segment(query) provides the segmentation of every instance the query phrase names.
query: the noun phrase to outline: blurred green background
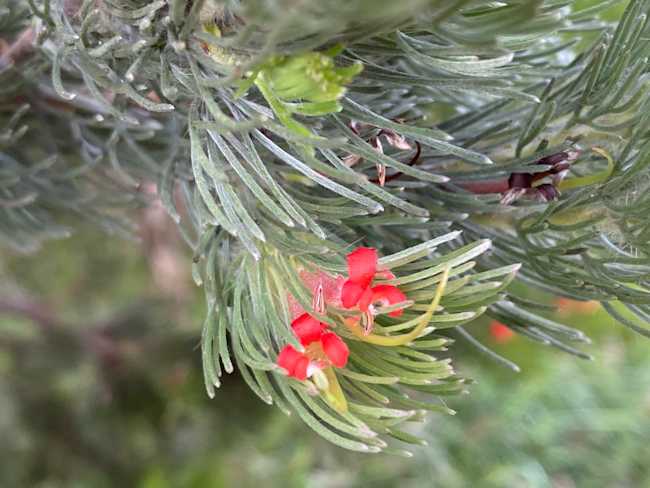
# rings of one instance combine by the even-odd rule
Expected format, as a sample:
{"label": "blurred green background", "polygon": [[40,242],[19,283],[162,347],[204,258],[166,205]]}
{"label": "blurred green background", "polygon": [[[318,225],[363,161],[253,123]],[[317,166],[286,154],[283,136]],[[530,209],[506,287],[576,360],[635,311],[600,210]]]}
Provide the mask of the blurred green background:
{"label": "blurred green background", "polygon": [[468,394],[445,399],[457,416],[435,415],[412,431],[427,439],[428,446],[407,446],[415,455],[411,458],[348,453],[327,445],[300,422],[258,401],[236,374],[225,377],[215,400],[209,400],[203,387],[198,344],[204,309],[202,292],[193,285],[187,269],[190,258],[156,207],[143,212],[139,222],[141,242],[123,242],[90,229],[79,229],[73,239],[50,243],[35,256],[0,255],[0,487],[139,487],[143,488],[294,487],[594,487],[650,487],[650,342],[613,323],[601,310],[571,302],[560,303],[561,319],[582,328],[595,342],[584,349],[596,358],[588,362],[516,337],[498,344],[485,320],[469,327],[478,338],[521,366],[524,372],[515,374],[467,347],[459,337],[451,352],[460,373],[476,379]]}

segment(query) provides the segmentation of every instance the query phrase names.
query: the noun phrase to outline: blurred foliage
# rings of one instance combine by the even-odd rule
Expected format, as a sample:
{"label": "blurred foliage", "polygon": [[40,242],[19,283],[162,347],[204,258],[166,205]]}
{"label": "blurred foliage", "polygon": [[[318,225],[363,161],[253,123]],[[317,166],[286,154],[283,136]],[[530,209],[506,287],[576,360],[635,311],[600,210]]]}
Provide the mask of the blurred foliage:
{"label": "blurred foliage", "polygon": [[[473,389],[469,402],[463,402],[456,421],[446,423],[444,427],[430,429],[431,448],[420,457],[446,481],[439,486],[452,487],[473,486],[516,487],[524,486],[537,487],[553,486],[562,487],[603,486],[634,487],[649,486],[650,474],[646,461],[650,455],[650,448],[644,440],[650,437],[650,372],[648,368],[648,346],[637,340],[626,342],[624,335],[600,337],[604,346],[594,362],[567,361],[554,354],[535,354],[524,344],[511,343],[501,348],[510,350],[516,356],[531,358],[522,375],[480,374],[481,381]],[[592,327],[605,317],[603,313],[579,320],[583,327]],[[467,370],[477,372],[485,365],[471,364]]]}
{"label": "blurred foliage", "polygon": [[[457,365],[463,374],[480,379],[466,396],[450,398],[449,406],[459,411],[455,417],[437,415],[415,433],[427,439],[430,446],[412,449],[416,456],[410,461],[384,455],[372,456],[343,452],[312,435],[308,428],[258,401],[236,374],[225,378],[222,394],[212,402],[205,397],[197,340],[203,304],[198,292],[179,303],[163,299],[160,291],[153,287],[145,254],[135,245],[127,245],[84,230],[77,239],[65,243],[51,242],[34,258],[0,254],[0,437],[0,487],[90,487],[135,486],[144,488],[281,487],[484,487],[575,487],[592,486],[645,487],[650,483],[650,445],[650,344],[621,327],[613,327],[607,314],[599,310],[584,316],[566,307],[563,319],[587,332],[603,345],[593,361],[581,361],[551,349],[544,349],[519,336],[503,344],[491,343],[486,322],[473,324],[472,333],[524,368],[519,375],[459,347]],[[19,296],[22,309],[8,307]]]}

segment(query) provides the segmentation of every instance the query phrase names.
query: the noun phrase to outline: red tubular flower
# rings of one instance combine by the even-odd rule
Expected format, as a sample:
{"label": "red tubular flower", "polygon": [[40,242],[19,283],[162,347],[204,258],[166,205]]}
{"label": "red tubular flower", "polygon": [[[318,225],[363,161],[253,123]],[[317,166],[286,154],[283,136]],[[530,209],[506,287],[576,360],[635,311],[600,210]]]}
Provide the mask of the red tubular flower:
{"label": "red tubular flower", "polygon": [[284,346],[277,359],[277,364],[287,371],[288,375],[302,381],[311,376],[317,369],[321,370],[331,366],[342,368],[347,364],[349,349],[343,340],[336,334],[327,330],[327,325],[319,321],[308,313],[304,313],[293,321],[291,325],[293,332],[306,349],[303,354],[290,345]]}
{"label": "red tubular flower", "polygon": [[500,343],[506,343],[514,338],[514,332],[508,327],[500,322],[495,320],[491,322],[489,327],[490,333],[495,342]]}
{"label": "red tubular flower", "polygon": [[[352,308],[356,307],[362,312],[374,311],[374,305],[385,306],[405,301],[406,297],[403,292],[393,285],[379,285],[372,287],[372,282],[375,277],[380,276],[390,279],[395,277],[388,271],[377,271],[378,258],[376,249],[361,247],[347,255],[348,273],[349,277],[343,285],[341,292],[341,302],[345,308]],[[404,310],[399,309],[388,314],[392,317],[399,317]]]}

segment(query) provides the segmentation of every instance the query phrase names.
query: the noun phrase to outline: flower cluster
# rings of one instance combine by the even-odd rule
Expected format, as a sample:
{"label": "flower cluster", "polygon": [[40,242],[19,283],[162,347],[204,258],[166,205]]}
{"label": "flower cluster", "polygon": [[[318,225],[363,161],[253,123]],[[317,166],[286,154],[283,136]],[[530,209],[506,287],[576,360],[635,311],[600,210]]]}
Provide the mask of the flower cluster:
{"label": "flower cluster", "polygon": [[[382,307],[397,305],[406,301],[405,294],[394,285],[375,283],[376,278],[395,279],[394,275],[388,270],[379,270],[377,250],[373,248],[359,247],[347,256],[348,278],[333,277],[324,273],[301,273],[301,277],[314,294],[313,307],[317,315],[325,314],[325,305],[328,304],[359,312],[359,316],[351,321],[356,324],[363,320],[365,327],[365,333],[369,335],[374,319]],[[300,351],[291,345],[286,345],[278,355],[277,364],[286,371],[288,375],[301,381],[314,377],[316,383],[328,387],[327,377],[331,379],[331,368],[343,368],[347,364],[349,353],[346,343],[324,323],[294,303],[292,308],[298,308],[298,314],[291,324],[292,331],[305,350]],[[400,308],[387,312],[390,317],[399,317],[404,310]],[[291,297],[289,302],[296,302]]]}
{"label": "flower cluster", "polygon": [[[394,285],[380,284],[373,286],[373,281],[378,277],[393,280],[394,276],[389,270],[378,271],[378,258],[376,249],[360,247],[347,256],[348,278],[344,283],[341,293],[341,301],[344,308],[351,309],[357,309],[364,315],[367,333],[374,322],[374,317],[377,313],[379,307],[384,307],[397,304],[406,301],[406,295]],[[388,315],[392,317],[399,317],[402,313],[402,309],[391,311]]]}
{"label": "flower cluster", "polygon": [[331,366],[342,368],[347,364],[349,353],[348,347],[340,337],[328,329],[327,324],[321,322],[309,314],[305,313],[294,320],[291,325],[294,334],[305,348],[304,352],[297,351],[292,345],[285,346],[280,353],[277,360],[277,364],[287,371],[288,375],[302,381],[313,375],[318,371]]}

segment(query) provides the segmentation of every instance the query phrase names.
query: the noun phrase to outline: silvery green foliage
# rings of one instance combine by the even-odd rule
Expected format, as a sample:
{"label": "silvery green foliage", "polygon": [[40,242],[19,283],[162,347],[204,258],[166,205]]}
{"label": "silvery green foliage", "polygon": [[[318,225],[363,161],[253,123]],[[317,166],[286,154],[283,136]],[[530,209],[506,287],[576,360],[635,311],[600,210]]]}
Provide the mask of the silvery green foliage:
{"label": "silvery green foliage", "polygon": [[[516,367],[475,341],[462,325],[485,313],[533,339],[585,357],[571,342],[587,342],[583,333],[544,318],[545,306],[520,296],[526,286],[581,300],[596,299],[623,323],[646,335],[650,318],[648,192],[649,133],[647,0],[632,0],[617,25],[601,21],[598,13],[617,2],[607,1],[577,12],[570,1],[393,0],[275,0],[205,1],[49,0],[29,4],[13,0],[0,7],[0,36],[12,41],[31,28],[37,44],[18,60],[5,53],[0,71],[2,110],[0,114],[0,238],[16,248],[31,250],[44,238],[63,234],[58,219],[64,212],[82,215],[111,230],[129,230],[119,209],[130,206],[140,182],[157,180],[160,198],[194,252],[193,274],[205,290],[208,309],[202,343],[208,393],[236,366],[261,399],[298,413],[311,427],[340,446],[365,451],[389,450],[385,438],[417,442],[395,425],[421,418],[421,410],[446,408],[404,396],[404,389],[436,396],[463,390],[463,382],[445,361],[433,357],[447,342],[432,332],[412,348],[387,351],[351,340],[353,360],[342,386],[354,405],[344,416],[277,372],[274,362],[278,349],[292,340],[285,297],[290,293],[307,308],[311,298],[295,275],[301,269],[343,273],[345,251],[358,240],[381,249],[416,302],[404,315],[413,321],[431,299],[444,268],[450,267],[452,279],[432,328],[456,327],[459,335],[508,366]],[[549,168],[530,163],[568,149],[582,150],[566,178],[583,178],[603,171],[611,154],[613,169],[607,177],[566,190],[553,202],[522,200],[504,206],[499,195],[466,191],[475,184],[508,179],[513,172],[541,172]],[[300,71],[283,72],[276,67],[327,49],[335,49],[338,68],[362,65],[323,107],[277,96],[263,82],[270,76],[290,94],[289,75],[301,84]],[[404,173],[381,187],[374,182],[378,169]],[[388,334],[401,326],[391,318],[378,323]],[[416,161],[411,158],[417,143],[422,151]],[[387,133],[393,139],[376,150]],[[505,291],[513,277],[518,286]]]}

